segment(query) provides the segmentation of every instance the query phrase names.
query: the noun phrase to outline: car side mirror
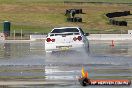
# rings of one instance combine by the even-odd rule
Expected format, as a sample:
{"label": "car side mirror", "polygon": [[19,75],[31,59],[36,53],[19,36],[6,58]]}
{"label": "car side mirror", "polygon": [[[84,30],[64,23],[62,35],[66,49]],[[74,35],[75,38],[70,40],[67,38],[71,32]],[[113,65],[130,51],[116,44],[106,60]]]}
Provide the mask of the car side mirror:
{"label": "car side mirror", "polygon": [[85,33],[84,36],[89,36],[89,33]]}

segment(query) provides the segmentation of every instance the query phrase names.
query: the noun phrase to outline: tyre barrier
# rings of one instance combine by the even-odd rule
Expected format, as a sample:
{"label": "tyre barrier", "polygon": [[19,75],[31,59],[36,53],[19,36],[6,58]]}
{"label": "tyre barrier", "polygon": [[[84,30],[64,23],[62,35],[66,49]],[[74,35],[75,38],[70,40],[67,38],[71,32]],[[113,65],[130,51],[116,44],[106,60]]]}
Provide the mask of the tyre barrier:
{"label": "tyre barrier", "polygon": [[67,22],[74,22],[73,18],[67,18]]}
{"label": "tyre barrier", "polygon": [[82,22],[82,18],[80,17],[75,17],[74,20],[74,22]]}
{"label": "tyre barrier", "polygon": [[113,19],[111,19],[109,20],[110,24],[114,25],[123,26],[127,26],[127,22],[125,21],[117,21]]}
{"label": "tyre barrier", "polygon": [[[105,15],[109,18],[111,18],[118,17],[131,15],[130,11],[125,11],[123,12],[118,12],[108,13]],[[127,26],[127,22],[125,21],[117,21],[113,19],[109,19],[109,23],[113,25],[123,26]]]}
{"label": "tyre barrier", "polygon": [[6,38],[4,34],[5,33],[0,33],[0,41],[3,40],[7,39]]}
{"label": "tyre barrier", "polygon": [[82,9],[66,9],[66,12],[64,13],[69,14],[73,11],[76,13],[74,14],[82,14],[82,12],[83,14]]}
{"label": "tyre barrier", "polygon": [[82,12],[83,14],[82,9],[76,9],[76,14],[82,14]]}
{"label": "tyre barrier", "polygon": [[82,86],[86,86],[91,85],[90,79],[86,78],[82,77],[84,78],[79,79],[79,81]]}
{"label": "tyre barrier", "polygon": [[119,17],[124,16],[130,15],[130,11],[125,11],[123,12],[118,12],[108,13],[105,15],[109,18]]}
{"label": "tyre barrier", "polygon": [[88,77],[89,75],[88,71],[85,71],[83,66],[81,71],[82,75],[80,76],[79,76],[78,80],[81,85],[83,86],[96,85],[113,85],[120,86],[118,85],[122,86],[125,85],[123,86],[127,85],[125,86],[131,85],[131,80],[125,79],[91,79]]}
{"label": "tyre barrier", "polygon": [[67,9],[65,14],[67,17],[67,22],[82,22],[82,18],[80,17],[75,17],[75,14],[83,14],[82,9]]}
{"label": "tyre barrier", "polygon": [[82,18],[80,17],[77,17],[73,18],[67,18],[67,22],[82,22]]}

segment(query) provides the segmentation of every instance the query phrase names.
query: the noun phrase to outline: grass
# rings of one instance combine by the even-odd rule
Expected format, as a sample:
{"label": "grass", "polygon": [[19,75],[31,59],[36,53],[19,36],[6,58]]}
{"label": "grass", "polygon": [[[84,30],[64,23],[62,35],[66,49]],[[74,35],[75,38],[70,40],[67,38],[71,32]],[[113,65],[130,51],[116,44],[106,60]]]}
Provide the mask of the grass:
{"label": "grass", "polygon": [[30,2],[35,3],[55,3],[56,1],[56,3],[60,2],[58,3],[62,2],[61,3],[65,1],[74,2],[104,2],[117,3],[132,3],[132,0],[0,0],[1,3],[10,3],[8,4],[12,3],[16,4],[14,3],[32,3]]}
{"label": "grass", "polygon": [[[121,30],[125,30],[124,33],[127,33],[127,29],[128,30],[132,28],[132,24],[131,19],[132,21],[132,16],[128,17],[130,18],[125,18],[130,21],[127,22],[131,22],[128,25],[128,27],[122,27],[110,25],[108,24],[108,20],[105,16],[105,14],[109,12],[120,11],[132,10],[131,8],[132,6],[131,5],[123,4],[95,4],[91,3],[83,4],[65,4],[62,2],[67,1],[72,1],[70,0],[27,0],[0,0],[0,31],[4,30],[3,29],[3,21],[7,20],[11,22],[11,31],[12,33],[15,29],[16,32],[20,32],[22,29],[24,33],[46,33],[50,32],[51,29],[55,27],[68,26],[79,26],[83,28],[85,32],[96,33],[120,33]],[[66,21],[65,12],[66,9],[70,9],[71,8],[80,8],[87,14],[76,15],[83,18],[83,23],[74,23],[68,22]],[[89,0],[86,2],[99,2],[124,3],[132,3],[132,0]],[[81,1],[83,2],[87,0],[71,0],[74,1]]]}
{"label": "grass", "polygon": [[132,0],[80,0],[82,1],[78,0],[64,0],[67,1],[72,1],[85,2],[100,2],[113,3],[132,3]]}

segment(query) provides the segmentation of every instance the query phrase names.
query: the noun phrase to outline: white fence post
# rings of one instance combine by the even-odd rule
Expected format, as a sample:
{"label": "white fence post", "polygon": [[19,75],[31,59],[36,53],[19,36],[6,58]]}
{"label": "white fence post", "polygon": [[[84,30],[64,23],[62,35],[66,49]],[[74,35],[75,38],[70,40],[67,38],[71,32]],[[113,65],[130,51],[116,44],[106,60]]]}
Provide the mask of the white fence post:
{"label": "white fence post", "polygon": [[14,41],[15,39],[15,29],[14,31]]}

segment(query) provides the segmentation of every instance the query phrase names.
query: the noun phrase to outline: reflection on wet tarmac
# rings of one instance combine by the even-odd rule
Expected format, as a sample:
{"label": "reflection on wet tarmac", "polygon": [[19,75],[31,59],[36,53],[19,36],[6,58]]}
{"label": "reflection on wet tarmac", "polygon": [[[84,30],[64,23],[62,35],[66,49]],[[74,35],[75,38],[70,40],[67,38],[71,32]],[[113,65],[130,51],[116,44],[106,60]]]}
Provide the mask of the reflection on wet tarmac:
{"label": "reflection on wet tarmac", "polygon": [[[115,48],[110,46],[110,41],[104,42],[106,41],[90,41],[90,52],[89,54],[83,53],[71,54],[73,53],[67,54],[69,53],[58,55],[45,56],[44,46],[44,42],[39,42],[19,43],[0,43],[0,79],[3,80],[7,80],[11,79],[18,80],[46,80],[73,80],[73,84],[68,87],[71,88],[80,88],[79,85],[74,85],[77,81],[77,77],[81,75],[81,67],[84,66],[85,68],[89,73],[89,77],[95,79],[114,79],[112,78],[121,79],[132,79],[132,74],[131,76],[132,68],[132,43],[130,42],[116,42]],[[44,88],[43,85],[38,85],[34,86],[28,86],[26,87],[28,88]],[[53,86],[48,86],[48,88],[60,88],[62,87],[57,85]],[[15,88],[14,86],[12,87],[10,85],[10,88]],[[22,88],[26,88],[23,85]],[[96,88],[94,87],[89,87],[92,88]],[[108,87],[106,88],[110,88],[112,87]],[[19,88],[21,88],[20,85]],[[102,88],[104,87],[99,87]],[[128,88],[130,87],[125,87]]]}
{"label": "reflection on wet tarmac", "polygon": [[29,55],[30,45],[29,43],[3,43],[5,44],[0,44],[0,49],[1,47],[0,54],[0,59],[5,59],[18,58],[22,56],[24,56]]}

